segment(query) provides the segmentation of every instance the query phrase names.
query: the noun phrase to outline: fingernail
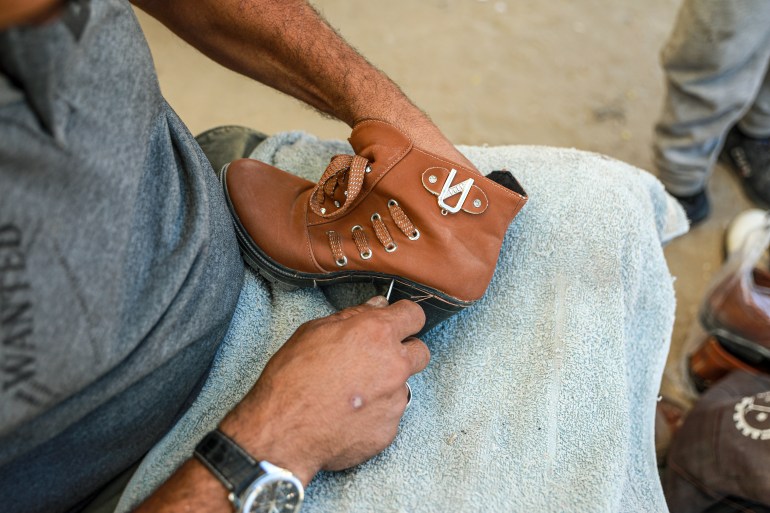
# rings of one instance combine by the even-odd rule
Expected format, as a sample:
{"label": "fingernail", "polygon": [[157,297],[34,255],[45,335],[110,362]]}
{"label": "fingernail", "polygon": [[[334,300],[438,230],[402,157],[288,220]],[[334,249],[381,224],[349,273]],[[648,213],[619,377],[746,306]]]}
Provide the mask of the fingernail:
{"label": "fingernail", "polygon": [[371,298],[367,301],[366,300],[366,304],[371,306],[378,307],[383,307],[388,305],[388,301],[387,300],[384,296],[379,295]]}

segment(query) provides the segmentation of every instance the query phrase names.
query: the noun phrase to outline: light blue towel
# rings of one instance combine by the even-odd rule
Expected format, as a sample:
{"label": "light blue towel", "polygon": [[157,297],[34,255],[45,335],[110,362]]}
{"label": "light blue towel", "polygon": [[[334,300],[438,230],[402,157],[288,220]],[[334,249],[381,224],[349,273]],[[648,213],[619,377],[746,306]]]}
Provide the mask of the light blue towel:
{"label": "light blue towel", "polygon": [[[484,172],[505,168],[514,172],[532,198],[507,232],[495,276],[483,300],[437,327],[424,338],[433,353],[428,369],[409,380],[415,396],[393,445],[371,461],[345,472],[319,474],[308,487],[304,512],[450,512],[473,511],[614,512],[667,512],[657,474],[653,441],[656,398],[675,315],[672,282],[660,245],[687,230],[685,215],[653,176],[618,161],[595,154],[565,149],[513,146],[492,148],[462,147],[462,151]],[[338,307],[369,293],[360,287],[338,286],[331,290],[281,291],[249,271],[231,328],[217,356],[210,378],[190,410],[144,460],[121,500],[118,512],[128,511],[170,475],[191,453],[196,444],[248,390],[269,358],[302,322],[335,311],[327,296]],[[347,143],[323,141],[294,131],[270,137],[252,156],[315,181],[334,153],[351,151]]]}

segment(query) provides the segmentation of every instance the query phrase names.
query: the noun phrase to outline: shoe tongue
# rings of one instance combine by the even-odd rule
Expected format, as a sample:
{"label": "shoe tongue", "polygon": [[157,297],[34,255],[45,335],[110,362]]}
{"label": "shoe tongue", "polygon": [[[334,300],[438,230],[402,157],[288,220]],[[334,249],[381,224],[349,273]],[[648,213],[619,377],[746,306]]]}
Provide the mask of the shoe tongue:
{"label": "shoe tongue", "polygon": [[366,120],[355,125],[349,141],[355,153],[362,156],[372,162],[386,162],[404,155],[412,145],[409,138],[394,126],[378,120]]}

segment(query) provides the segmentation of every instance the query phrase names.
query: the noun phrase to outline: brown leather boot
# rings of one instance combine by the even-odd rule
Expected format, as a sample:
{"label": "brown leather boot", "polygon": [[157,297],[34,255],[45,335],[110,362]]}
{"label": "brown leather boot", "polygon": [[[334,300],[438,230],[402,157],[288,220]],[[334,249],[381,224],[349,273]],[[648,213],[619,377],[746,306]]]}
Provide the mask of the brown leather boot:
{"label": "brown leather boot", "polygon": [[757,267],[747,273],[738,272],[726,275],[724,279],[712,289],[704,302],[700,315],[702,325],[712,336],[700,346],[690,358],[690,370],[697,388],[702,391],[732,370],[739,369],[750,372],[770,374],[770,274]]}
{"label": "brown leather boot", "polygon": [[310,287],[341,282],[368,281],[392,286],[390,300],[411,299],[422,304],[427,319],[424,331],[480,299],[490,283],[506,229],[528,198],[524,190],[508,171],[491,174],[497,181],[413,146],[409,138],[395,127],[382,121],[368,120],[355,125],[349,140],[356,155],[335,155],[317,185],[257,160],[241,159],[224,166],[220,176],[234,220],[238,239],[246,262],[269,280],[298,287]]}
{"label": "brown leather boot", "polygon": [[709,336],[696,350],[689,358],[690,375],[697,390],[702,392],[735,370],[741,370],[756,374],[758,371],[725,349],[723,345],[716,338]]}

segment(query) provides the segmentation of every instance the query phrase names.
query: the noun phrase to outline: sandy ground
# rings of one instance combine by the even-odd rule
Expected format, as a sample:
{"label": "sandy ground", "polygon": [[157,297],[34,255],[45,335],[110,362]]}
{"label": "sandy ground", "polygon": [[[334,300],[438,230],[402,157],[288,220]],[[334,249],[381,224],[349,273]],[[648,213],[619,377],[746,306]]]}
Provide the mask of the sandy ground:
{"label": "sandy ground", "polygon": [[[604,153],[652,171],[650,146],[653,126],[661,108],[663,85],[657,56],[674,22],[678,0],[556,0],[548,2],[529,0],[370,0],[364,1],[319,0],[314,3],[349,42],[386,73],[458,144],[536,144],[572,147]],[[244,124],[268,133],[300,129],[325,137],[346,138],[350,129],[341,123],[322,118],[296,101],[218,66],[185,44],[152,19],[140,14],[156,62],[162,90],[194,134],[221,124]],[[749,205],[735,179],[719,167],[710,184],[716,210],[709,221],[669,246],[665,252],[677,285],[678,307],[668,371],[681,358],[687,334],[708,281],[721,264],[722,232],[731,217]],[[664,379],[664,392],[676,396],[680,393]]]}

